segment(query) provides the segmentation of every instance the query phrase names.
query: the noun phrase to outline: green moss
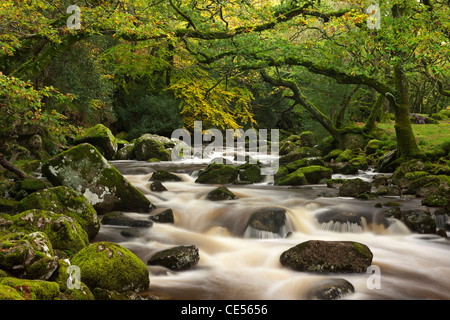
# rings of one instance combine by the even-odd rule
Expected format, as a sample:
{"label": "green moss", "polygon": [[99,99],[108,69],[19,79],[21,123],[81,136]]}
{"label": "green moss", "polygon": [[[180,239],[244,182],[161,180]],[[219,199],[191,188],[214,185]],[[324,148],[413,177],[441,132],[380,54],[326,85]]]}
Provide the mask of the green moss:
{"label": "green moss", "polygon": [[222,184],[231,183],[235,181],[238,177],[238,173],[237,169],[232,166],[223,164],[211,163],[206,169],[201,172],[195,182],[205,184]]}
{"label": "green moss", "polygon": [[300,168],[295,171],[291,173],[281,177],[279,177],[275,179],[275,185],[283,186],[284,185],[292,185],[290,186],[299,185],[304,185],[308,184],[308,182],[304,174],[301,170],[301,168]]}
{"label": "green moss", "polygon": [[345,149],[344,151],[339,154],[339,155],[335,160],[336,163],[343,162],[348,162],[354,157],[353,153],[351,149]]}
{"label": "green moss", "polygon": [[4,278],[0,278],[0,285],[8,286],[14,288],[20,292],[21,292],[23,296],[30,300],[52,300],[58,297],[60,293],[59,287],[57,283],[48,281],[36,280],[31,280],[21,279],[10,277],[6,277]]}
{"label": "green moss", "polygon": [[149,273],[146,265],[135,255],[129,250],[117,244],[108,242],[98,242],[88,246],[76,254],[71,260],[71,264],[76,265],[81,269],[81,281],[85,283],[91,290],[97,287],[109,290],[114,290],[119,292],[134,291],[136,292],[148,289],[149,283]]}
{"label": "green moss", "polygon": [[322,166],[310,166],[306,167],[302,167],[298,169],[299,171],[303,173],[305,177],[309,184],[315,184],[319,183],[325,179],[329,179],[331,178],[333,173],[332,169],[327,168]]}
{"label": "green moss", "polygon": [[98,124],[90,128],[85,129],[83,133],[75,138],[74,144],[89,143],[93,145],[108,159],[113,159],[118,149],[118,142],[110,130],[105,126],[101,124]]}

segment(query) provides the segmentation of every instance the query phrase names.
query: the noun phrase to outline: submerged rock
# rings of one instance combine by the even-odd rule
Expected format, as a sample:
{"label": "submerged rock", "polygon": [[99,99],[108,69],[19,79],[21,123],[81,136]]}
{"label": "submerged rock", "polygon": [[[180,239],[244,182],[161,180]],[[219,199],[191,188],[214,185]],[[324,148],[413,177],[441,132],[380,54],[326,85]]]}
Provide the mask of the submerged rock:
{"label": "submerged rock", "polygon": [[90,144],[81,144],[62,153],[45,163],[42,168],[42,172],[50,181],[54,186],[61,185],[70,187],[84,195],[93,206],[98,213],[104,213],[112,211],[121,211],[148,212],[152,206],[151,202],[117,170]]}
{"label": "submerged rock", "polygon": [[183,181],[183,179],[177,175],[167,171],[163,170],[157,170],[157,171],[153,173],[149,181],[157,181],[161,182],[174,181],[174,182]]}
{"label": "submerged rock", "polygon": [[371,265],[373,255],[369,248],[365,245],[357,242],[347,241],[329,241],[311,240],[299,244],[282,253],[280,257],[280,263],[285,267],[299,271],[319,272],[322,273],[331,272],[335,273],[360,272],[366,272],[367,268]]}
{"label": "submerged rock", "polygon": [[153,222],[147,219],[148,220],[140,219],[135,219],[129,216],[122,212],[111,212],[104,215],[101,222],[104,225],[112,225],[132,227],[139,228],[148,228],[152,226]]}
{"label": "submerged rock", "polygon": [[160,265],[165,267],[173,271],[181,271],[189,269],[198,263],[199,259],[199,249],[194,245],[189,246],[179,246],[172,248],[160,251],[153,255],[147,262],[148,265]]}
{"label": "submerged rock", "polygon": [[286,225],[287,223],[286,210],[282,208],[265,208],[257,211],[252,214],[249,219],[246,228],[245,235],[249,237],[260,237],[261,232],[268,233],[281,237],[285,237],[288,231]]}
{"label": "submerged rock", "polygon": [[119,292],[125,292],[130,291],[139,292],[147,289],[150,283],[149,272],[146,266],[134,253],[122,246],[111,242],[98,242],[90,245],[79,252],[70,260],[72,265],[76,265],[80,268],[81,280],[92,290],[98,287]]}
{"label": "submerged rock", "polygon": [[314,284],[314,285],[309,291],[307,295],[307,299],[314,300],[333,300],[341,298],[344,296],[355,292],[354,286],[348,281],[344,279],[334,278],[336,279],[326,279],[318,282]]}

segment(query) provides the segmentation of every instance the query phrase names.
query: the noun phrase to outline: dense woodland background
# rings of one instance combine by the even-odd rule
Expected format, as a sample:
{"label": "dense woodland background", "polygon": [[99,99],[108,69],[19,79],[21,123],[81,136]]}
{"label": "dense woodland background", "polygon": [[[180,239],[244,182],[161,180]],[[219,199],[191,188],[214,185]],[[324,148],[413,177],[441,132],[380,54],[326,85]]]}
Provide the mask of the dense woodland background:
{"label": "dense woodland background", "polygon": [[[129,140],[148,132],[169,136],[174,129],[184,127],[191,129],[195,120],[202,120],[203,127],[282,129],[282,138],[305,131],[313,131],[320,141],[328,137],[341,149],[346,149],[348,132],[384,139],[390,148],[398,147],[399,157],[414,157],[431,140],[443,156],[450,152],[450,143],[445,136],[432,138],[432,132],[424,131],[420,140],[413,130],[415,113],[426,116],[419,121],[441,125],[440,134],[449,128],[450,84],[449,80],[450,4],[447,0],[422,1],[412,0],[369,1],[363,0],[326,1],[198,0],[69,0],[39,0],[33,1],[5,0],[0,3],[0,152],[11,157],[17,153],[17,137],[29,138],[36,134],[42,135],[46,153],[55,154],[85,128],[102,122],[116,135]],[[72,28],[76,11],[66,12],[71,4],[80,8],[80,28]],[[371,27],[370,22],[378,9],[380,13],[380,28]],[[367,11],[372,4],[378,4],[377,10]]]}

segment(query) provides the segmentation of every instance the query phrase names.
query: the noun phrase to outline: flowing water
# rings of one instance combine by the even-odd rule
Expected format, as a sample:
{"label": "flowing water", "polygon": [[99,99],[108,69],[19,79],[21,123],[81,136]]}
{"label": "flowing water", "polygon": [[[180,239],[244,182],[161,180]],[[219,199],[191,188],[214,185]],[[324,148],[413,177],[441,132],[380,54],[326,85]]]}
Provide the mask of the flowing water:
{"label": "flowing water", "polygon": [[[210,300],[283,300],[308,299],[308,293],[315,284],[325,279],[344,278],[355,287],[355,293],[344,296],[345,299],[450,299],[450,240],[432,235],[421,235],[412,233],[398,220],[390,219],[388,228],[372,223],[386,208],[375,208],[374,203],[393,199],[377,199],[373,201],[365,201],[349,198],[320,196],[324,191],[337,193],[337,189],[327,188],[323,185],[305,186],[294,188],[272,186],[270,179],[262,183],[250,185],[227,185],[229,189],[239,197],[235,200],[213,201],[205,199],[206,194],[217,186],[195,184],[196,171],[205,166],[204,162],[193,162],[173,163],[169,162],[151,163],[132,161],[112,161],[114,165],[159,208],[172,208],[175,218],[175,223],[154,223],[151,228],[142,229],[138,237],[128,238],[121,235],[122,227],[103,225],[96,241],[113,241],[127,247],[145,262],[157,251],[181,245],[195,245],[199,248],[200,258],[198,265],[187,271],[173,272],[159,266],[148,266],[150,273],[149,294],[171,299]],[[278,260],[282,252],[304,241],[313,240],[344,240],[357,241],[367,245],[373,253],[372,265],[376,267],[374,273],[340,274],[321,274],[293,271],[282,266]],[[287,237],[245,229],[250,214],[258,209],[269,207],[285,208],[288,216],[285,232]],[[363,213],[366,223],[362,225],[338,223],[318,224],[315,214],[331,208]],[[149,178],[156,169],[164,169],[177,174],[183,178],[183,182],[164,182],[166,192],[151,192]],[[420,206],[419,199],[397,199],[404,208]],[[144,214],[126,213],[141,219],[146,218]],[[374,173],[359,176],[369,180]]]}

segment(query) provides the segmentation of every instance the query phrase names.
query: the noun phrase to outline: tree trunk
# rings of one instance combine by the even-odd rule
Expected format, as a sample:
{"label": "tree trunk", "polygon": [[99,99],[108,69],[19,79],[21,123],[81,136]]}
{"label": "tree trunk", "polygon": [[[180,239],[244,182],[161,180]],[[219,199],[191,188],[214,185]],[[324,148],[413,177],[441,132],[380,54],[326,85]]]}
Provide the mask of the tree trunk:
{"label": "tree trunk", "polygon": [[401,65],[398,62],[394,67],[394,75],[395,87],[397,95],[394,102],[395,118],[395,128],[397,140],[397,146],[400,158],[411,158],[418,154],[419,149],[412,129],[410,118],[410,100],[409,85]]}

